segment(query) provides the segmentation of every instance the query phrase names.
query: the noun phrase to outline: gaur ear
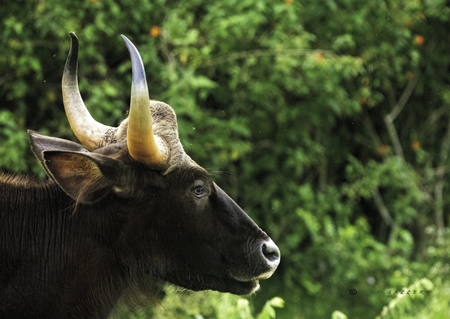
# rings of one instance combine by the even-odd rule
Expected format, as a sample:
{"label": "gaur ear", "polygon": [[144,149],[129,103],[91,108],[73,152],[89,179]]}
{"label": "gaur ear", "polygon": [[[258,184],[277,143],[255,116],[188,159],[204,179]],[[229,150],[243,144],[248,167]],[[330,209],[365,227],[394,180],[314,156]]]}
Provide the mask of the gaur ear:
{"label": "gaur ear", "polygon": [[73,142],[62,139],[45,136],[29,130],[29,136],[33,151],[45,169],[48,175],[71,197],[75,200],[82,203],[92,203],[97,201],[104,197],[111,188],[113,183],[109,177],[115,176],[117,172],[117,164],[115,160],[101,154],[91,153],[78,144]]}
{"label": "gaur ear", "polygon": [[29,138],[29,143],[30,141],[32,151],[39,160],[44,167],[45,168],[43,156],[42,156],[44,151],[49,150],[72,151],[73,152],[90,152],[80,145],[74,142],[69,141],[59,138],[51,137],[40,134],[32,130],[28,130]]}
{"label": "gaur ear", "polygon": [[114,170],[114,164],[115,160],[109,158],[103,155],[92,153],[57,151],[43,151],[44,164],[48,173],[50,173],[50,177],[70,196],[78,202],[85,203],[92,203],[97,201],[104,197],[114,184],[105,177],[104,171],[111,173],[111,170]]}

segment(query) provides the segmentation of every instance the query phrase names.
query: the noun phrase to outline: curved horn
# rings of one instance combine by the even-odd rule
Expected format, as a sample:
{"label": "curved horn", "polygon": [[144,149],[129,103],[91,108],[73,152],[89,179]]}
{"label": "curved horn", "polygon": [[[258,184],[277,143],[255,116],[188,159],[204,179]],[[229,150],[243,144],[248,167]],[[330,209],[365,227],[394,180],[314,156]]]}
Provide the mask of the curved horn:
{"label": "curved horn", "polygon": [[103,145],[105,141],[105,134],[109,131],[117,129],[104,125],[94,120],[87,109],[82,99],[78,86],[77,72],[78,66],[78,40],[75,34],[71,31],[70,35],[71,39],[71,46],[67,58],[62,79],[62,86],[63,102],[65,110],[71,129],[82,144],[90,150],[96,149]]}
{"label": "curved horn", "polygon": [[127,139],[127,143],[129,154],[136,160],[140,162],[156,168],[167,168],[169,154],[168,149],[163,140],[153,134],[151,108],[145,72],[142,60],[138,51],[131,41],[123,35],[121,35],[129,51],[132,64],[132,79],[130,109],[128,118]]}

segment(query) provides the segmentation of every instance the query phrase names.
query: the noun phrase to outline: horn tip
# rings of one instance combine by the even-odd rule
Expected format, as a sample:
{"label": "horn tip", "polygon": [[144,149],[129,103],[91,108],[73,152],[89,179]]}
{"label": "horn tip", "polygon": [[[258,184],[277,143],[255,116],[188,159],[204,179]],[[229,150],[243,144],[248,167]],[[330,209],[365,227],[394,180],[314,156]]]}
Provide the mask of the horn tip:
{"label": "horn tip", "polygon": [[121,34],[121,37],[125,43],[127,47],[130,47],[135,46],[133,44],[125,35]]}

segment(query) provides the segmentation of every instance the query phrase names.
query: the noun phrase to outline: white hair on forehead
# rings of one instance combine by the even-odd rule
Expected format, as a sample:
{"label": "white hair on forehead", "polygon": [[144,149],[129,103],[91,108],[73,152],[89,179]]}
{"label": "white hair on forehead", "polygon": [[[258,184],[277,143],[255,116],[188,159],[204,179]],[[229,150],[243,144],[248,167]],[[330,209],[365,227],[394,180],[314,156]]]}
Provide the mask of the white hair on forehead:
{"label": "white hair on forehead", "polygon": [[[198,166],[185,152],[179,138],[177,120],[176,114],[171,106],[163,102],[150,100],[150,104],[152,116],[152,123],[153,133],[161,145],[163,147],[168,149],[169,159],[168,157],[169,164],[168,168],[163,172],[166,174],[178,167],[191,166]],[[127,139],[128,118],[126,118],[119,126],[115,134],[115,140],[119,142]]]}

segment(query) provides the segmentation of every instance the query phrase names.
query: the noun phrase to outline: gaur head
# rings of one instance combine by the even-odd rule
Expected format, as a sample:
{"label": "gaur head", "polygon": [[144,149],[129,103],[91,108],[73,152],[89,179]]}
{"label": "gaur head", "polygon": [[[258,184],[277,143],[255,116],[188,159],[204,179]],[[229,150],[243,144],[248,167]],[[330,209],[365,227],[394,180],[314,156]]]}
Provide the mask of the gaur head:
{"label": "gaur head", "polygon": [[64,106],[72,130],[82,144],[45,136],[29,131],[33,150],[51,179],[74,201],[75,209],[91,209],[93,214],[112,214],[104,226],[114,230],[115,236],[110,243],[119,263],[135,276],[150,275],[191,290],[210,289],[238,294],[253,293],[259,286],[258,280],[270,278],[280,262],[280,252],[276,245],[228,195],[214,182],[210,174],[186,154],[179,140],[176,115],[170,106],[161,102],[150,100],[143,63],[137,49],[127,38],[123,38],[130,53],[132,64],[132,80],[129,116],[117,128],[104,125],[94,120],[86,108],[79,92],[77,76],[78,54],[78,41],[75,33],[71,33],[71,45],[64,71],[62,85]]}

